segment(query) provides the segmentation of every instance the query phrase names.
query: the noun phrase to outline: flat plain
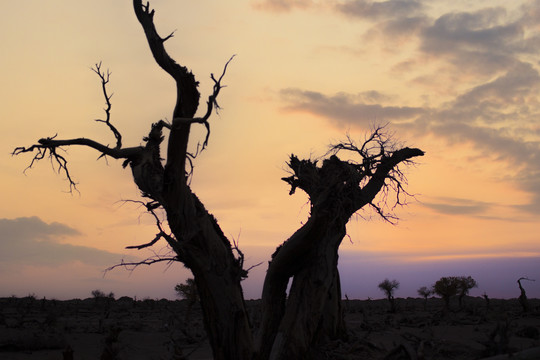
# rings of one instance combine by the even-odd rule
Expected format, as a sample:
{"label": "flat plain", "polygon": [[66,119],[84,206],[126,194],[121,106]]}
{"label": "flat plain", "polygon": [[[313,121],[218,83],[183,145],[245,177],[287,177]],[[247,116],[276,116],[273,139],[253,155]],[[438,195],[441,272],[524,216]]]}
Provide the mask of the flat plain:
{"label": "flat plain", "polygon": [[[13,360],[39,359],[46,360],[74,359],[79,360],[104,360],[123,359],[127,360],[212,359],[212,353],[205,334],[200,307],[196,305],[190,308],[186,300],[137,300],[127,297],[116,299],[105,297],[60,301],[29,296],[22,298],[0,298],[0,359]],[[450,310],[445,310],[441,299],[396,298],[397,310],[391,314],[388,300],[343,300],[343,306],[348,335],[345,339],[328,340],[324,345],[313,349],[310,359],[442,359],[482,359],[510,353],[516,358],[537,358],[534,354],[540,347],[540,299],[530,299],[531,311],[524,313],[517,299],[490,299],[489,303],[481,297],[465,297],[462,309],[456,302],[451,302]],[[253,327],[256,329],[259,321],[259,301],[250,299],[247,303]],[[523,353],[527,348],[531,354]]]}

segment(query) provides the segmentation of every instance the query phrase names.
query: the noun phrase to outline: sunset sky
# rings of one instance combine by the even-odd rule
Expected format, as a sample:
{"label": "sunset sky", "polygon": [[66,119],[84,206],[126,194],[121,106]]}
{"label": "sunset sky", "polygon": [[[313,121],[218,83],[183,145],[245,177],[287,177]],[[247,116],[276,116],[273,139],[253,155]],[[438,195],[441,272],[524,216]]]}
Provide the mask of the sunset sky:
{"label": "sunset sky", "polygon": [[[471,275],[480,285],[471,295],[509,298],[519,296],[516,280],[524,275],[537,281],[524,283],[529,297],[540,297],[540,21],[540,1],[424,0],[246,0],[223,1],[154,0],[155,23],[162,37],[176,31],[165,44],[170,55],[195,73],[203,101],[212,89],[211,73],[220,74],[226,61],[233,55],[218,101],[223,109],[211,118],[210,147],[196,159],[192,187],[232,241],[236,239],[246,256],[246,267],[262,262],[244,283],[246,299],[259,298],[270,253],[306,221],[309,207],[304,193],[288,194],[289,188],[280,178],[287,175],[285,164],[291,152],[303,158],[324,156],[329,144],[344,139],[347,134],[361,142],[373,126],[382,124],[400,145],[422,148],[427,154],[406,170],[409,191],[408,206],[394,209],[400,220],[396,226],[386,223],[369,211],[362,211],[350,221],[340,252],[342,291],[351,298],[383,298],[376,285],[387,277],[401,282],[397,297],[417,296],[417,288],[430,285],[443,276]],[[112,121],[122,133],[125,146],[140,145],[152,122],[171,118],[175,97],[174,81],[155,64],[130,1],[25,0],[2,3],[0,71],[1,121],[0,296],[24,295],[62,299],[89,297],[92,289],[140,298],[174,298],[174,286],[190,275],[181,264],[141,267],[132,272],[120,268],[104,274],[103,270],[123,260],[142,260],[153,252],[124,249],[150,241],[157,231],[153,219],[139,206],[122,200],[141,199],[128,169],[122,169],[121,161],[97,159],[99,154],[88,148],[69,148],[65,154],[80,193],[69,194],[69,183],[44,160],[25,172],[33,155],[10,156],[16,146],[30,146],[40,138],[58,134],[59,139],[85,136],[106,144],[115,144],[111,131],[93,119],[103,118],[104,101],[98,76],[89,69],[98,62],[111,71]],[[192,138],[193,147],[205,138],[203,129],[197,129]],[[163,242],[153,250],[165,254],[168,250]]]}

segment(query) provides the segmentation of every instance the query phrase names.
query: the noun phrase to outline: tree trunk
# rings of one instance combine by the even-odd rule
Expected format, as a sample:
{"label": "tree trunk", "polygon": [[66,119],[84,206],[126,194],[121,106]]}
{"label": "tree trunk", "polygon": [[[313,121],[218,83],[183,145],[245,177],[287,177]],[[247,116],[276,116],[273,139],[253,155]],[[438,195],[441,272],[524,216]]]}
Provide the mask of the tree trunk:
{"label": "tree trunk", "polygon": [[[324,338],[341,336],[345,334],[345,329],[341,304],[341,291],[337,266],[339,246],[346,232],[345,227],[348,216],[343,219],[327,212],[320,216],[315,210],[307,223],[277,250],[266,276],[262,302],[263,319],[259,336],[260,359],[299,359],[305,357],[311,345]],[[292,275],[293,279],[288,300],[285,293],[288,281]]]}
{"label": "tree trunk", "polygon": [[199,293],[205,327],[212,347],[214,359],[218,360],[253,359],[253,343],[251,331],[240,282],[244,273],[240,263],[234,256],[230,243],[221,230],[214,217],[207,211],[199,200],[188,187],[184,185],[183,199],[175,210],[166,207],[169,224],[178,241],[171,245],[181,260],[193,273]]}
{"label": "tree trunk", "polygon": [[197,283],[203,290],[200,302],[203,310],[203,317],[206,329],[213,351],[213,358],[217,360],[227,360],[241,359],[250,360],[253,356],[253,347],[252,336],[242,292],[239,284],[230,283],[230,278],[209,272],[205,274],[195,273],[198,279]]}
{"label": "tree trunk", "polygon": [[321,228],[325,229],[319,236],[309,239],[312,247],[304,267],[294,276],[284,315],[281,321],[270,355],[270,359],[299,359],[306,358],[310,347],[322,338],[334,336],[345,332],[341,308],[341,292],[337,267],[339,246],[346,233],[345,224],[348,219],[330,219],[325,216],[319,219]]}

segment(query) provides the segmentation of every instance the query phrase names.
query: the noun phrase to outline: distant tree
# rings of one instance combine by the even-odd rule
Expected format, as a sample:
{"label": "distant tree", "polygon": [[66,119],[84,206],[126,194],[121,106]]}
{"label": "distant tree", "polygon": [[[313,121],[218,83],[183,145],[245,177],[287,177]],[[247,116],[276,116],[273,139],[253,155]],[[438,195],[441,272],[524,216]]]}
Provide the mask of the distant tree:
{"label": "distant tree", "polygon": [[195,303],[198,299],[198,293],[195,281],[193,278],[188,278],[185,283],[178,284],[175,286],[175,290],[177,294],[180,298],[185,299],[191,302]]}
{"label": "distant tree", "polygon": [[486,292],[484,292],[483,295],[482,295],[485,300],[486,306],[486,310],[489,310],[490,308],[490,299]]}
{"label": "distant tree", "polygon": [[391,312],[395,312],[396,310],[395,304],[395,300],[393,295],[395,290],[399,288],[400,282],[394,279],[394,280],[385,279],[380,283],[378,285],[379,289],[381,289],[385,294],[390,303],[391,308]]}
{"label": "distant tree", "polygon": [[477,287],[477,282],[470,276],[466,277],[462,276],[459,277],[453,276],[449,277],[443,277],[436,282],[433,287],[433,292],[442,297],[445,303],[445,309],[449,311],[450,305],[450,298],[453,296],[458,296],[459,304],[460,308],[462,307],[462,303],[463,297],[469,293],[470,289]]}
{"label": "distant tree", "polygon": [[111,292],[108,294],[98,289],[91,291],[91,293],[92,295],[96,301],[103,301],[105,300],[109,301],[114,300],[115,296],[113,292]]}
{"label": "distant tree", "polygon": [[529,312],[530,308],[528,300],[525,289],[524,288],[521,283],[522,280],[535,281],[534,279],[530,279],[526,277],[522,277],[517,280],[517,281],[520,291],[519,301],[522,307],[524,312]]}
{"label": "distant tree", "polygon": [[92,296],[97,299],[98,298],[100,298],[105,297],[105,293],[102,291],[98,289],[91,291]]}
{"label": "distant tree", "polygon": [[427,305],[427,298],[434,293],[433,289],[429,288],[425,286],[421,286],[417,291],[418,294],[424,298],[424,310],[426,309]]}
{"label": "distant tree", "polygon": [[440,296],[444,301],[446,310],[449,310],[450,306],[450,298],[458,294],[458,282],[457,277],[442,277],[433,285],[433,289],[434,293]]}
{"label": "distant tree", "polygon": [[458,277],[458,295],[459,307],[462,308],[463,306],[463,298],[468,294],[471,289],[477,287],[478,285],[476,281],[470,276],[466,277]]}
{"label": "distant tree", "polygon": [[194,278],[188,278],[185,283],[175,285],[175,290],[178,296],[183,299],[187,300],[187,307],[185,315],[185,322],[188,323],[193,306],[197,302],[199,301],[199,297],[196,284]]}

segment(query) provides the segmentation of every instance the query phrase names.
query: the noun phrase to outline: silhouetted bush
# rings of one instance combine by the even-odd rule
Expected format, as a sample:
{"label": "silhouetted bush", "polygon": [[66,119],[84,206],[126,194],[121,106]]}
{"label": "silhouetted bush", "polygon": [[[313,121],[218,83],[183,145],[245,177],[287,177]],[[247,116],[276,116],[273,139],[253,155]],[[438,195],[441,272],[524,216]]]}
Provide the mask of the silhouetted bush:
{"label": "silhouetted bush", "polygon": [[391,308],[390,311],[392,312],[396,312],[395,301],[393,294],[395,290],[399,288],[400,283],[396,280],[395,279],[390,281],[389,279],[386,279],[379,283],[378,286],[386,295],[388,300],[389,300]]}
{"label": "silhouetted bush", "polygon": [[459,277],[453,276],[449,277],[443,277],[436,282],[433,286],[434,293],[442,297],[445,303],[445,308],[447,311],[450,307],[450,298],[453,296],[458,296],[459,304],[460,308],[462,307],[462,303],[463,297],[469,293],[470,289],[477,287],[477,282],[470,276],[466,277],[462,276]]}

